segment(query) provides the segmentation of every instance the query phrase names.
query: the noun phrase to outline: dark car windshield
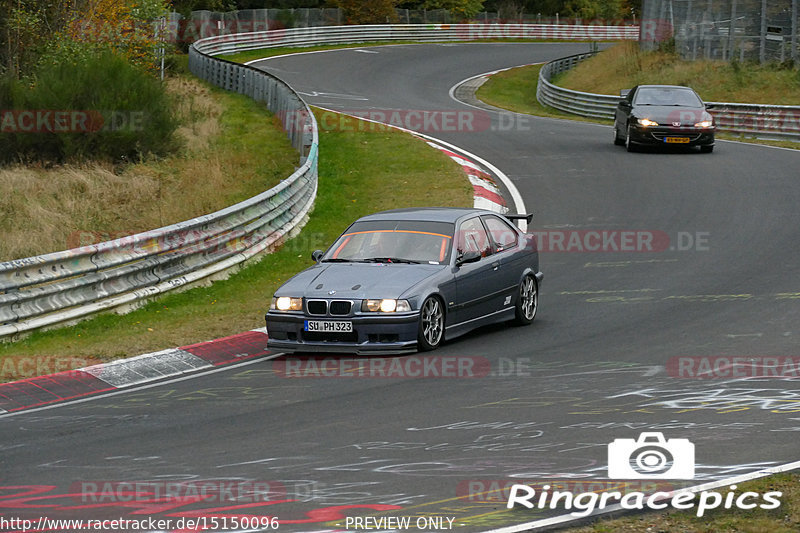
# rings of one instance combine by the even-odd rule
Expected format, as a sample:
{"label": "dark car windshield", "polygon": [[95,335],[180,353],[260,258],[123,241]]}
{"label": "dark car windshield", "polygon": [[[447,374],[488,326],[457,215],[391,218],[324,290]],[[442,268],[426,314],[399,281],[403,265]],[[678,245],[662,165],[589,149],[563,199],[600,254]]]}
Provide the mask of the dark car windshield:
{"label": "dark car windshield", "polygon": [[413,221],[382,221],[356,222],[329,248],[322,260],[332,262],[354,261],[439,264],[447,262],[452,245],[452,236],[454,232],[454,224],[443,222]]}
{"label": "dark car windshield", "polygon": [[668,88],[642,87],[636,93],[634,103],[636,105],[674,106],[689,107],[703,107],[703,103],[699,98],[694,91],[688,88],[682,88],[672,87]]}

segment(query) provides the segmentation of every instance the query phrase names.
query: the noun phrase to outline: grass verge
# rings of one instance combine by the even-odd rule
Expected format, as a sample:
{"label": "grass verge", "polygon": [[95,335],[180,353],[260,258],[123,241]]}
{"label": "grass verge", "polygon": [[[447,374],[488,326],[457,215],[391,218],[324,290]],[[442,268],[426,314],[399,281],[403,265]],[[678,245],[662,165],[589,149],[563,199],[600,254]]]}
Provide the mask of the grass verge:
{"label": "grass verge", "polygon": [[176,133],[183,147],[177,154],[163,158],[152,157],[142,162],[119,167],[101,163],[72,164],[50,168],[40,166],[15,166],[0,169],[0,214],[0,261],[28,257],[109,240],[186,220],[224,208],[268,189],[293,172],[299,159],[276,118],[263,107],[246,97],[213,88],[187,75],[176,75],[166,82],[181,124]]}
{"label": "grass verge", "polygon": [[641,51],[636,42],[623,42],[607,49],[562,75],[556,80],[560,86],[570,89],[601,94],[618,95],[620,90],[627,89],[640,84],[663,84],[686,85],[693,87],[704,100],[722,102],[757,103],[773,105],[800,105],[800,70],[774,64],[745,63],[703,60],[685,61],[673,54],[658,51],[650,52]]}
{"label": "grass verge", "polygon": [[543,65],[539,64],[508,69],[492,75],[477,91],[476,96],[484,102],[493,106],[515,112],[547,117],[568,119],[587,122],[611,123],[611,120],[593,119],[574,115],[540,104],[536,97],[539,72]]}
{"label": "grass verge", "polygon": [[[263,326],[263,315],[273,292],[284,280],[311,264],[310,251],[328,246],[352,220],[375,211],[392,208],[433,205],[456,206],[472,206],[472,189],[459,167],[443,153],[432,149],[423,141],[405,133],[365,124],[345,131],[328,130],[320,132],[319,191],[313,214],[299,236],[289,242],[281,249],[246,267],[226,280],[180,293],[168,295],[126,315],[104,314],[70,327],[37,333],[14,343],[0,344],[0,369],[4,368],[3,358],[45,358],[78,362],[77,367],[84,366],[87,361],[104,361],[212,339]],[[0,380],[9,381],[29,376],[6,373]],[[256,158],[243,148],[241,158]],[[23,366],[9,363],[5,367],[11,369]]]}

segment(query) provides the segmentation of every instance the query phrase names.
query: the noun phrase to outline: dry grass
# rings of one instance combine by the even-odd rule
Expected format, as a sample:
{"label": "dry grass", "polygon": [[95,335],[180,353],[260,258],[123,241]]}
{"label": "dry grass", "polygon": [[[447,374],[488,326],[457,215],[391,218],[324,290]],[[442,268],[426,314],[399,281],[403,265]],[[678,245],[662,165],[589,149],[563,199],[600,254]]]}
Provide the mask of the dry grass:
{"label": "dry grass", "polygon": [[[276,129],[273,120],[263,107],[243,97],[223,93],[182,75],[168,81],[168,90],[174,96],[181,125],[176,134],[184,147],[180,153],[165,159],[147,161],[117,169],[109,164],[92,163],[51,168],[20,166],[0,169],[0,236],[0,260],[22,258],[112,239],[185,220],[220,209],[265,190],[293,171],[298,158],[282,131]],[[240,145],[240,135],[262,145],[257,157]]]}
{"label": "dry grass", "polygon": [[208,148],[211,139],[218,135],[220,130],[219,119],[223,111],[223,107],[218,100],[212,97],[209,89],[193,79],[182,77],[174,77],[167,80],[167,90],[176,97],[176,109],[181,124],[176,133],[184,143],[189,153],[198,152]]}
{"label": "dry grass", "polygon": [[671,54],[660,52],[642,52],[636,42],[623,42],[602,52],[596,57],[580,64],[557,80],[558,85],[571,89],[601,94],[618,95],[621,89],[628,89],[637,84],[671,84],[692,86],[706,101],[761,103],[776,105],[800,105],[800,72],[796,69],[785,69],[748,63],[744,64],[704,60],[684,61]]}

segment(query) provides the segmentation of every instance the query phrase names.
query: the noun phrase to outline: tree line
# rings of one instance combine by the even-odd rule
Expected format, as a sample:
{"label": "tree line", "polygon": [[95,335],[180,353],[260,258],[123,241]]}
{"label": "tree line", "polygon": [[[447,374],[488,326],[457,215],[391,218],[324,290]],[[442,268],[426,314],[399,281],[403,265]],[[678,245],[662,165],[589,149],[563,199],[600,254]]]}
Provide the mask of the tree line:
{"label": "tree line", "polygon": [[641,10],[642,0],[415,0],[411,1],[397,0],[174,0],[173,5],[175,10],[185,15],[196,10],[225,11],[268,8],[283,9],[306,8],[342,8],[350,21],[384,22],[387,16],[391,18],[395,9],[426,10],[446,9],[454,16],[468,19],[483,11],[498,13],[501,19],[512,20],[520,19],[524,15],[534,16],[591,19],[605,19],[612,20],[638,18]]}

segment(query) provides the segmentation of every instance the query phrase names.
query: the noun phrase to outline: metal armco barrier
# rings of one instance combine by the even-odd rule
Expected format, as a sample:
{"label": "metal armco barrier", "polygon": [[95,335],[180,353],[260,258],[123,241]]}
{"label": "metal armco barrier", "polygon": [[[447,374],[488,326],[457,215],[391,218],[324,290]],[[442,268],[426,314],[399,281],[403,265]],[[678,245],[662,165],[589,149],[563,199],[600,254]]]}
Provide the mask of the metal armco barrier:
{"label": "metal armco barrier", "polygon": [[576,91],[559,87],[550,82],[553,77],[572,68],[585,59],[593,56],[595,52],[590,52],[566,57],[549,62],[542,66],[539,73],[537,88],[537,99],[540,103],[562,111],[586,117],[596,118],[613,119],[616,106],[620,98],[616,96],[602,95]]}
{"label": "metal armco barrier", "polygon": [[265,251],[269,251],[300,230],[313,206],[317,188],[318,140],[317,124],[309,108],[289,86],[277,78],[254,68],[218,59],[214,55],[262,48],[379,41],[466,41],[492,39],[616,40],[637,38],[639,30],[634,26],[553,25],[521,24],[421,24],[300,28],[218,36],[199,40],[189,48],[189,67],[195,75],[225,89],[243,94],[263,103],[279,117],[294,147],[300,152],[301,165],[296,172],[268,191],[231,207],[187,221],[112,241],[44,255],[0,263],[0,338],[11,338],[39,328],[76,321],[97,312],[132,307],[152,296],[218,275]]}
{"label": "metal armco barrier", "polygon": [[[708,111],[716,118],[718,131],[768,138],[786,139],[800,141],[800,106],[787,106],[738,103],[706,102],[714,107]],[[591,118],[613,119],[619,96],[586,93],[556,86],[550,81],[557,75],[571,68],[594,53],[584,53],[555,60],[543,65],[539,74],[537,92],[537,99],[540,103],[568,113]]]}
{"label": "metal armco barrier", "polygon": [[392,25],[326,26],[231,34],[202,40],[204,53],[211,55],[226,54],[257,49],[297,46],[310,46],[328,44],[391,41],[415,41],[419,42],[464,41],[495,39],[546,39],[591,41],[614,40],[637,40],[639,35],[639,28],[634,26],[556,25],[533,24],[396,24]]}

